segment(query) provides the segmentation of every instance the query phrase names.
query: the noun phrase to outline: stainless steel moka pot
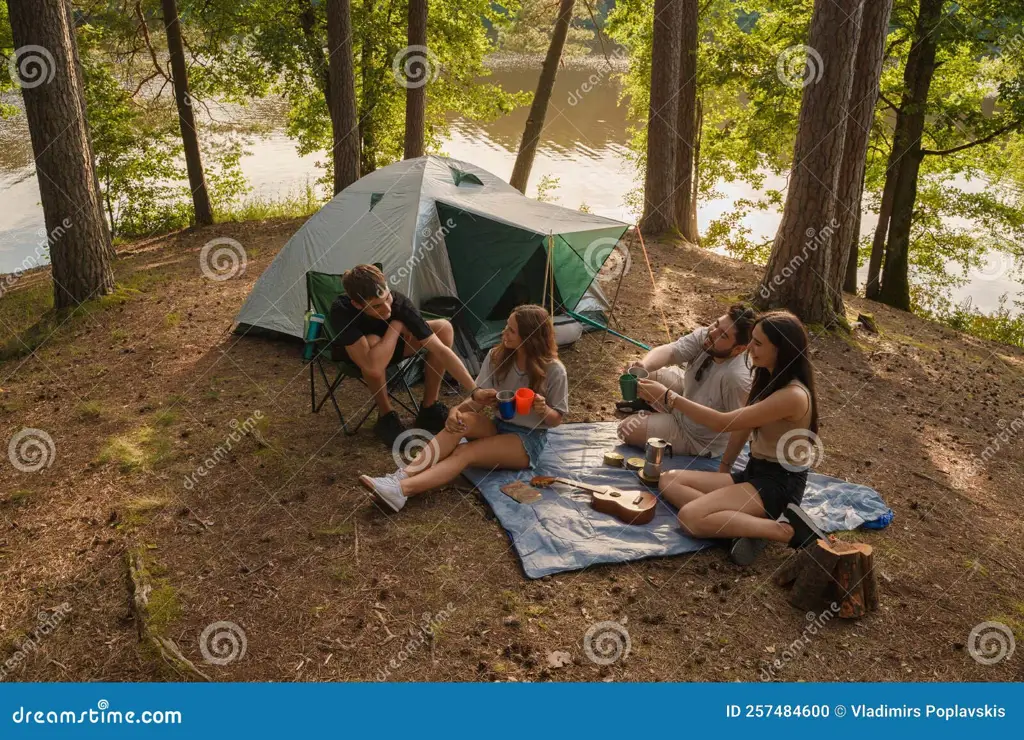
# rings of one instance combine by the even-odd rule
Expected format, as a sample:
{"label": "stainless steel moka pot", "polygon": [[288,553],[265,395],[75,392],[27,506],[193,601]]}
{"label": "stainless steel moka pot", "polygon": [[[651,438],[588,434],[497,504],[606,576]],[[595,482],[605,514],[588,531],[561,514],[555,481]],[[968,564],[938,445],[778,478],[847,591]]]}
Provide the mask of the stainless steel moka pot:
{"label": "stainless steel moka pot", "polygon": [[673,457],[672,445],[664,439],[651,437],[647,440],[645,448],[645,463],[643,469],[643,477],[651,481],[657,481],[660,477],[663,458],[667,450],[668,457]]}

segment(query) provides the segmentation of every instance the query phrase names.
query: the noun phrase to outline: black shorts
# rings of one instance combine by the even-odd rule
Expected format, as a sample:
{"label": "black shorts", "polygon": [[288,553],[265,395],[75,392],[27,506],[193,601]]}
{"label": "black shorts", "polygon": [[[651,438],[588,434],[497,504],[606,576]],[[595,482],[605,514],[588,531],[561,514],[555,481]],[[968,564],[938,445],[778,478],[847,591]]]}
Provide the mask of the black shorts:
{"label": "black shorts", "polygon": [[806,485],[808,471],[790,471],[777,462],[750,457],[746,469],[731,474],[734,483],[750,483],[758,493],[769,518],[776,519],[784,512],[789,503],[800,504]]}
{"label": "black shorts", "polygon": [[[388,364],[389,367],[400,362],[406,358],[406,349],[407,345],[405,339],[400,335],[397,340],[394,352]],[[345,362],[354,365],[356,365],[349,356],[344,346],[336,345],[332,347],[332,360],[336,362]],[[412,352],[410,347],[410,357]]]}

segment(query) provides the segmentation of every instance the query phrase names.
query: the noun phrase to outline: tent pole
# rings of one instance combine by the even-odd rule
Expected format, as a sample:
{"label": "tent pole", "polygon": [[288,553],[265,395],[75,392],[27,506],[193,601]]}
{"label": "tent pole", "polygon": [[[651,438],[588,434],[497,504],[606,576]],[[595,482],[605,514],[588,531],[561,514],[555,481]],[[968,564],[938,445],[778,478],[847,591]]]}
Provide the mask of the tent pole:
{"label": "tent pole", "polygon": [[615,321],[614,316],[614,312],[623,279],[630,260],[629,253],[629,247],[627,242],[626,247],[626,258],[623,262],[623,264],[617,284],[615,293],[611,305],[608,316],[608,322],[610,325],[613,321],[621,327],[621,322]]}
{"label": "tent pole", "polygon": [[662,307],[657,301],[656,296],[656,292],[657,288],[646,248],[638,225],[636,230],[644,256],[647,267],[652,283],[652,289],[655,293],[651,295],[658,308],[669,343],[673,342]]}
{"label": "tent pole", "polygon": [[541,305],[543,306],[546,304],[548,291],[548,284],[550,273],[551,256],[550,245],[550,239],[547,251],[544,278],[544,283],[541,298]]}
{"label": "tent pole", "polygon": [[555,279],[553,253],[554,243],[553,234],[549,232],[549,251],[548,256],[550,268],[550,281],[549,285],[550,295],[550,314],[553,318],[555,314],[554,289]]}

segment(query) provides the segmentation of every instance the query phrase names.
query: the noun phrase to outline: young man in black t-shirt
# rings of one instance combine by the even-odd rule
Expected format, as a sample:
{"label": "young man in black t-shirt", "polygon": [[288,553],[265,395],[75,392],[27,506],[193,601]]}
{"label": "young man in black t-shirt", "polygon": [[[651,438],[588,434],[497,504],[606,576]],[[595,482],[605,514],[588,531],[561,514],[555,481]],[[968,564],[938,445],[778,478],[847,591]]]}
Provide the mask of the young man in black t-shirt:
{"label": "young man in black t-shirt", "polygon": [[392,445],[405,428],[392,406],[386,390],[386,367],[426,348],[424,394],[415,426],[436,433],[443,429],[448,416],[448,409],[439,400],[440,383],[446,370],[469,392],[475,387],[474,380],[452,348],[455,330],[446,319],[425,320],[409,298],[389,289],[383,273],[374,265],[358,265],[343,275],[342,280],[346,294],[337,298],[331,308],[331,324],[338,333],[333,346],[333,358],[353,363],[360,368],[364,380],[372,391],[379,412],[375,432],[386,444]]}

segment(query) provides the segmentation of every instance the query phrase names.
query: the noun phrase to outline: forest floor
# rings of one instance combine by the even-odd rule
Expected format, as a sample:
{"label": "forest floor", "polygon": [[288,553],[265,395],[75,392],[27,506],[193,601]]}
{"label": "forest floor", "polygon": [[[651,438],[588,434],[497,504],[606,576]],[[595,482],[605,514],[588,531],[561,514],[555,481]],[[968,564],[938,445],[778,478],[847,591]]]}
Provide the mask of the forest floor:
{"label": "forest floor", "polygon": [[[734,567],[721,549],[527,580],[505,533],[465,482],[416,499],[398,516],[371,504],[355,475],[392,469],[391,453],[366,428],[353,438],[342,435],[333,410],[310,414],[308,379],[296,345],[231,335],[230,322],[254,283],[301,221],[289,220],[220,225],[126,246],[116,264],[119,290],[62,323],[44,320],[50,288],[47,273],[25,275],[0,302],[5,361],[0,362],[0,440],[5,444],[24,428],[43,430],[54,442],[42,470],[24,473],[4,459],[0,469],[0,676],[13,680],[186,680],[194,673],[139,639],[126,562],[133,552],[151,588],[145,620],[150,633],[173,641],[181,655],[213,680],[610,680],[754,681],[781,655],[778,680],[931,681],[1024,680],[1024,647],[995,665],[982,665],[968,651],[969,634],[978,623],[998,620],[1024,639],[1024,435],[1014,436],[1024,411],[1024,351],[964,335],[863,299],[848,298],[848,313],[873,312],[881,333],[819,334],[813,338],[826,455],[818,471],[877,488],[897,515],[888,529],[854,534],[876,548],[881,609],[857,622],[833,620],[815,631],[770,578],[790,554],[774,545],[751,568]],[[755,286],[761,269],[689,245],[649,244],[655,289],[642,260],[626,275],[615,313],[627,333],[651,344],[666,341],[658,309],[664,312],[673,338],[713,319]],[[636,355],[628,343],[590,333],[562,354],[571,384],[569,422],[613,420],[617,366]],[[623,622],[632,640],[629,656],[607,667],[588,661],[581,646],[588,627],[603,619]],[[239,240],[249,257],[245,273],[221,283],[205,278],[198,263],[201,246],[221,235]],[[230,641],[219,641],[205,657],[200,636],[220,631],[215,622],[231,622],[244,632],[245,652],[223,666],[204,659],[230,654]],[[189,487],[185,477],[215,453],[221,461]],[[980,455],[1002,433],[1009,441],[987,462]],[[440,624],[429,640],[420,632],[427,612]],[[232,433],[252,418],[257,431],[232,442]],[[349,411],[363,404],[362,392],[342,399]]]}

